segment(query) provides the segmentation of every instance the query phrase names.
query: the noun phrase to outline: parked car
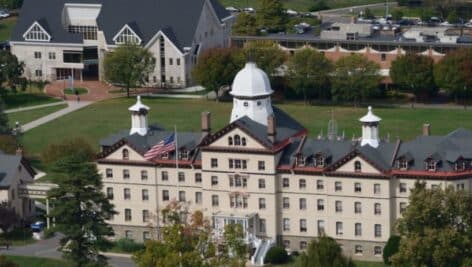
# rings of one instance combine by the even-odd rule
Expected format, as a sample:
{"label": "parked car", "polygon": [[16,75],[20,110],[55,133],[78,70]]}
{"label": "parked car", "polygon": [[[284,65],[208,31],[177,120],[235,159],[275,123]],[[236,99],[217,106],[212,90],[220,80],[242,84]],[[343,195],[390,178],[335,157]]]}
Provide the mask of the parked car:
{"label": "parked car", "polygon": [[251,7],[247,7],[243,9],[244,11],[250,13],[254,13],[255,11],[255,9]]}
{"label": "parked car", "polygon": [[0,18],[6,18],[10,16],[10,13],[8,11],[4,10],[0,10]]}
{"label": "parked car", "polygon": [[234,12],[232,13],[236,12],[240,12],[240,9],[230,6],[225,8],[227,9],[226,10],[230,12]]}
{"label": "parked car", "polygon": [[289,9],[285,11],[286,14],[290,16],[297,16],[299,13],[298,12],[294,10]]}

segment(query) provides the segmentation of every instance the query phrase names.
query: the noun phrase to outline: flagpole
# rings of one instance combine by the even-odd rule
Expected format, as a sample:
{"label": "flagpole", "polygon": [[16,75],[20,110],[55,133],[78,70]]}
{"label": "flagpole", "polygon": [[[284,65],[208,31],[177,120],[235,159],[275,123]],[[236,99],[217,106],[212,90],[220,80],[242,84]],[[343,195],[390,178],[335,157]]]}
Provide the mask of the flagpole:
{"label": "flagpole", "polygon": [[178,150],[178,142],[177,133],[177,129],[176,125],[174,125],[174,129],[175,147],[175,159],[176,169],[177,187],[177,194],[179,198],[179,202],[180,202],[179,183],[180,183],[179,179],[178,175],[179,177],[178,167],[179,169],[178,162],[179,155]]}

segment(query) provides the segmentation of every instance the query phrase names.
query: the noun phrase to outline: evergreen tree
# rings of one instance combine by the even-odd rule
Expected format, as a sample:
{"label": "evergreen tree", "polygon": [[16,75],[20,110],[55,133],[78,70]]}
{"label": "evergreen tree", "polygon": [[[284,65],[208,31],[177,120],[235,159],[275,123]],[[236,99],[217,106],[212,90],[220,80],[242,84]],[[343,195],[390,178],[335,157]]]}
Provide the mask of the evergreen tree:
{"label": "evergreen tree", "polygon": [[102,186],[101,176],[98,172],[95,164],[86,153],[73,153],[58,160],[54,165],[53,171],[56,175],[53,176],[53,182],[59,186],[53,189],[48,192],[48,197],[56,200],[54,208],[51,213],[50,216],[55,218],[56,229],[64,234],[61,243],[64,247],[63,253],[64,257],[72,262],[73,266],[79,267],[86,266],[107,266],[107,258],[99,253],[105,251],[113,245],[107,238],[113,235],[113,230],[105,221],[115,214],[113,206],[102,191]]}
{"label": "evergreen tree", "polygon": [[271,32],[276,32],[285,31],[288,19],[283,6],[282,2],[279,0],[262,0],[260,7],[256,13],[256,18],[259,28],[264,28]]}
{"label": "evergreen tree", "polygon": [[0,98],[0,135],[7,135],[11,134],[11,130],[9,126],[8,118],[5,112],[4,111],[5,106],[3,101],[1,97]]}

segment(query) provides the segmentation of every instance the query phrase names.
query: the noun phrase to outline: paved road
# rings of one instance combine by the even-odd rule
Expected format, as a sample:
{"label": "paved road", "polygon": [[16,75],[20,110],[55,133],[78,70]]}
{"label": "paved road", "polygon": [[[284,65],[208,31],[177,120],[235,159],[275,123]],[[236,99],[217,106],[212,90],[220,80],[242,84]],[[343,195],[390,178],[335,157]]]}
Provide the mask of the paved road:
{"label": "paved road", "polygon": [[47,115],[24,125],[22,125],[22,132],[27,132],[27,131],[46,123],[72,112],[87,106],[94,102],[86,101],[77,102],[75,101],[67,101],[68,107]]}
{"label": "paved road", "polygon": [[[361,5],[342,8],[325,10],[319,12],[322,16],[329,15],[344,15],[351,12],[357,14],[367,8],[372,9],[370,10],[376,9],[380,9],[385,8],[385,2],[381,3],[378,3],[365,5]],[[395,7],[397,6],[397,2],[390,2],[389,0],[388,5],[390,9],[390,10]]]}
{"label": "paved road", "polygon": [[[30,245],[18,247],[12,247],[8,250],[0,249],[0,254],[12,255],[23,256],[29,256],[42,257],[56,259],[61,259],[61,253],[57,249],[59,246],[59,240],[60,238],[57,234],[55,237],[46,240],[42,240]],[[134,267],[136,266],[130,258],[126,257],[115,256],[107,255],[109,258],[109,262],[111,266],[118,267]]]}
{"label": "paved road", "polygon": [[19,108],[13,109],[5,110],[5,113],[13,113],[18,112],[31,110],[38,109],[42,108],[47,107],[53,106],[66,104],[66,102],[64,101],[60,101],[58,102],[57,102],[46,104],[39,105],[26,107]]}

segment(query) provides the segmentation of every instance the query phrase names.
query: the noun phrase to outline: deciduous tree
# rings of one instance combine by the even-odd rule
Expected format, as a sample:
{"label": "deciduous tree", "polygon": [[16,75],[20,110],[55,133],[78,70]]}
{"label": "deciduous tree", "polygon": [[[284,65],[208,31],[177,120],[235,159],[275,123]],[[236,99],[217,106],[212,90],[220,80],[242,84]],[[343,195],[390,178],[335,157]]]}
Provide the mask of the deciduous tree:
{"label": "deciduous tree", "polygon": [[333,69],[333,64],[320,53],[312,49],[306,48],[307,49],[298,50],[290,60],[289,65],[289,81],[292,88],[298,93],[302,94],[306,104],[312,97],[327,97],[329,94],[330,79],[329,77]]}
{"label": "deciduous tree", "polygon": [[8,87],[14,89],[19,82],[20,78],[23,73],[24,69],[24,63],[18,61],[17,57],[7,50],[0,50],[0,89],[2,89],[2,85],[7,82]]}
{"label": "deciduous tree", "polygon": [[154,69],[156,60],[148,50],[136,44],[128,43],[119,46],[113,51],[106,54],[104,61],[105,76],[107,80],[120,86],[126,89],[128,98],[130,95],[130,89],[142,86],[146,81]]}
{"label": "deciduous tree", "polygon": [[242,267],[246,266],[246,262],[247,246],[244,241],[244,236],[243,229],[241,224],[226,224],[224,230],[224,240],[227,246],[228,251],[231,256],[230,259],[230,266],[235,267]]}
{"label": "deciduous tree", "polygon": [[355,105],[360,100],[365,100],[369,98],[378,87],[381,80],[379,73],[380,68],[379,65],[358,54],[347,56],[340,59],[336,62],[334,71],[332,77],[332,88],[331,92],[334,100],[341,100],[354,101]]}
{"label": "deciduous tree", "polygon": [[282,51],[275,42],[271,41],[255,41],[247,42],[243,50],[245,57],[255,62],[257,66],[266,72],[271,79],[276,75],[277,75],[276,70],[282,66],[285,62],[287,58],[286,52]]}
{"label": "deciduous tree", "polygon": [[338,243],[332,238],[327,236],[322,236],[317,239],[312,240],[309,245],[307,251],[302,253],[299,260],[299,267],[355,267],[351,260],[346,258],[342,253],[342,250]]}
{"label": "deciduous tree", "polygon": [[394,83],[402,89],[411,92],[417,97],[426,97],[434,95],[437,91],[437,88],[434,81],[433,67],[434,61],[429,57],[411,53],[399,57],[393,61],[390,70],[390,75]]}
{"label": "deciduous tree", "polygon": [[5,106],[3,101],[1,97],[0,98],[0,135],[7,135],[11,134],[11,127],[10,129],[8,118],[5,112]]}
{"label": "deciduous tree", "polygon": [[201,54],[195,67],[194,66],[193,74],[196,81],[206,89],[214,91],[216,95],[216,99],[218,99],[218,92],[221,87],[225,85],[230,85],[238,71],[241,69],[244,63],[239,50],[231,48],[215,48],[213,49],[209,49]]}
{"label": "deciduous tree", "polygon": [[256,20],[255,16],[251,14],[246,12],[241,12],[237,17],[232,29],[233,34],[236,35],[248,35],[253,36],[258,35],[257,23]]}
{"label": "deciduous tree", "polygon": [[409,198],[409,204],[402,217],[398,220],[397,225],[398,231],[401,237],[399,251],[391,259],[394,266],[462,267],[468,266],[472,261],[472,215],[470,211],[472,210],[472,196],[469,191],[461,190],[455,190],[451,185],[445,189],[427,189],[425,182],[417,182],[411,192]]}
{"label": "deciduous tree", "polygon": [[262,0],[260,7],[256,13],[256,18],[259,28],[265,28],[269,32],[276,32],[285,31],[286,27],[286,24],[288,20],[287,16],[284,11],[285,11],[282,2],[279,0]]}
{"label": "deciduous tree", "polygon": [[59,160],[73,154],[79,155],[83,158],[89,161],[93,160],[95,156],[95,152],[92,146],[88,142],[81,138],[76,138],[74,139],[68,139],[61,141],[63,142],[49,144],[46,148],[42,153],[42,159],[47,165],[52,165]]}
{"label": "deciduous tree", "polygon": [[50,215],[51,217],[55,218],[55,229],[65,234],[60,243],[64,247],[63,254],[66,259],[70,260],[73,265],[78,267],[87,266],[107,266],[107,258],[100,253],[100,251],[107,251],[112,245],[108,238],[113,235],[113,229],[104,221],[109,219],[116,213],[113,206],[102,191],[102,177],[98,172],[95,163],[82,153],[73,153],[55,161],[53,172],[57,173],[53,177],[53,182],[57,184],[57,188],[51,189],[48,193],[48,197],[55,200],[55,205]]}

